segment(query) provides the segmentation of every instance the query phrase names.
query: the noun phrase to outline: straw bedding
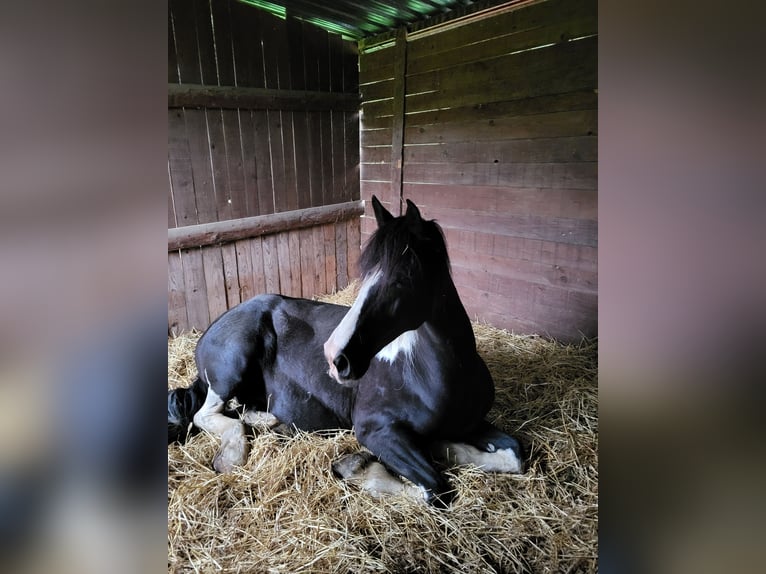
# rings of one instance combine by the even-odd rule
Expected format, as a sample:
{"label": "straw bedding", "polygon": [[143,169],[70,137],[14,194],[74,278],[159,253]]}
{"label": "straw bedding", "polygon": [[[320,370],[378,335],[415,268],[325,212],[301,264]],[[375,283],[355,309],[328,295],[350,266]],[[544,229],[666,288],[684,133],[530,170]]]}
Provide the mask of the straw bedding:
{"label": "straw bedding", "polygon": [[[202,432],[183,444],[168,447],[168,572],[498,572],[593,572],[597,570],[598,439],[596,341],[567,346],[534,336],[519,336],[481,324],[474,324],[479,350],[495,378],[497,393],[489,420],[520,439],[528,453],[528,471],[522,476],[488,474],[470,466],[448,469],[446,474],[458,493],[451,507],[442,511],[400,496],[375,499],[336,479],[330,471],[332,460],[359,449],[352,432],[298,433],[291,435],[256,430],[247,464],[230,475],[218,475],[210,467],[218,442]],[[168,340],[169,387],[187,386],[195,375],[193,351],[199,333]],[[324,300],[350,305],[355,294],[353,287]]]}

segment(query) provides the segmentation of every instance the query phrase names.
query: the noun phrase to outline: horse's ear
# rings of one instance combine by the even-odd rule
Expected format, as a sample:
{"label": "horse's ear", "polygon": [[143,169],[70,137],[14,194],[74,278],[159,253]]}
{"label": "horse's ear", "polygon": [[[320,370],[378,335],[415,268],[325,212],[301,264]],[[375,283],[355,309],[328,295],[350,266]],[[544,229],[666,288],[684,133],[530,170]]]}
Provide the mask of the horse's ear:
{"label": "horse's ear", "polygon": [[394,217],[381,203],[375,195],[372,195],[372,201],[373,209],[376,220],[379,227],[386,223],[394,218]]}
{"label": "horse's ear", "polygon": [[407,199],[407,207],[405,215],[406,221],[411,225],[419,226],[423,221],[422,217],[419,210],[415,204],[411,200]]}

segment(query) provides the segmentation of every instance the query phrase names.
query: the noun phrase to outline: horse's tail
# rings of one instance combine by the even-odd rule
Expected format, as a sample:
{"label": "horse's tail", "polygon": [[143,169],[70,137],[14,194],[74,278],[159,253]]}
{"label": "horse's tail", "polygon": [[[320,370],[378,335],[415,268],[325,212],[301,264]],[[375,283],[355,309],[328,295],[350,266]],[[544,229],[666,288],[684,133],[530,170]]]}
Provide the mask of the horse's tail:
{"label": "horse's tail", "polygon": [[201,407],[206,397],[208,385],[198,376],[190,387],[184,388],[179,388],[168,391],[168,444],[176,441],[183,443],[193,430],[192,424],[194,415]]}

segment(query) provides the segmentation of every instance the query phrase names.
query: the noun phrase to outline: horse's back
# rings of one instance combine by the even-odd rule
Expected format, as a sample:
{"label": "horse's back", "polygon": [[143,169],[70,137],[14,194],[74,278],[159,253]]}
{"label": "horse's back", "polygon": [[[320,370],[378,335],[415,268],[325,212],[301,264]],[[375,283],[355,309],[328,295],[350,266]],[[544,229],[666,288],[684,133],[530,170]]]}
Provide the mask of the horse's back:
{"label": "horse's back", "polygon": [[257,296],[242,303],[220,316],[201,337],[196,352],[198,370],[218,396],[226,400],[235,396],[248,406],[271,412],[283,422],[307,430],[344,427],[351,425],[347,414],[349,398],[327,375],[322,349],[323,342],[348,310],[344,307],[310,300],[270,294]]}

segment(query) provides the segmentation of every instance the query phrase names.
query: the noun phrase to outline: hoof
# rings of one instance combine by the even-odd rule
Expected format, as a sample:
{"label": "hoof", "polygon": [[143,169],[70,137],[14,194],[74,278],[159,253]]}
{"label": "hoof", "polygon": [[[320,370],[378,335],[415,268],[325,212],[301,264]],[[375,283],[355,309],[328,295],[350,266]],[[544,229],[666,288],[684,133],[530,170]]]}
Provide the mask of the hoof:
{"label": "hoof", "polygon": [[363,452],[357,452],[345,456],[332,463],[332,472],[338,477],[347,480],[358,477],[361,472],[367,467],[374,458],[371,453]]}
{"label": "hoof", "polygon": [[235,467],[239,467],[244,465],[247,459],[248,449],[245,444],[228,444],[221,448],[215,456],[213,460],[213,468],[218,472],[222,474],[228,474],[232,472]]}

